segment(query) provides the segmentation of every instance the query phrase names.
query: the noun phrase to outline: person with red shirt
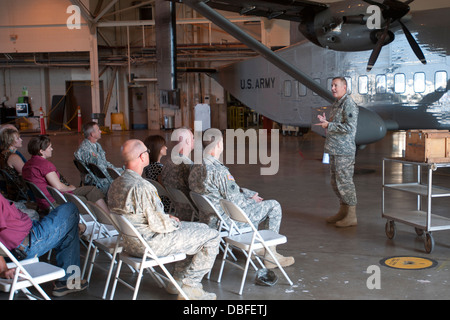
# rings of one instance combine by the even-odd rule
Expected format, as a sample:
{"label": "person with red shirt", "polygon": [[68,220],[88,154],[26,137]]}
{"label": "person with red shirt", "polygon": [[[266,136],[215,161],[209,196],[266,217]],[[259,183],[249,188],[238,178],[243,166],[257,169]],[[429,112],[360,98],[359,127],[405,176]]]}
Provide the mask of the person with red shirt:
{"label": "person with red shirt", "polygon": [[[0,240],[13,254],[19,260],[35,257],[39,257],[51,250],[54,252],[57,266],[62,268],[66,271],[66,275],[57,281],[52,292],[53,296],[63,296],[69,293],[84,290],[88,285],[85,280],[75,281],[70,271],[75,267],[80,267],[80,244],[78,231],[79,213],[77,207],[71,203],[67,203],[59,206],[41,220],[31,220],[28,215],[17,209],[14,204],[5,198],[0,193]],[[0,256],[0,277],[5,278],[12,278],[14,275],[14,269],[8,269],[4,258]],[[74,282],[68,283],[69,280]]]}

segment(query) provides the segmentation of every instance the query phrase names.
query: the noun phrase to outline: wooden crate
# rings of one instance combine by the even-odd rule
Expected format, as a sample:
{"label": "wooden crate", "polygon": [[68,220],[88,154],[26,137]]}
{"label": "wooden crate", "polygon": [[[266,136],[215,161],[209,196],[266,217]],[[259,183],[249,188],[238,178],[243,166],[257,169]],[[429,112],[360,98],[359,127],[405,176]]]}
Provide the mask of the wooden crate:
{"label": "wooden crate", "polygon": [[410,161],[430,163],[443,163],[450,162],[450,134],[449,130],[433,130],[408,130],[406,133],[406,139],[405,160]]}

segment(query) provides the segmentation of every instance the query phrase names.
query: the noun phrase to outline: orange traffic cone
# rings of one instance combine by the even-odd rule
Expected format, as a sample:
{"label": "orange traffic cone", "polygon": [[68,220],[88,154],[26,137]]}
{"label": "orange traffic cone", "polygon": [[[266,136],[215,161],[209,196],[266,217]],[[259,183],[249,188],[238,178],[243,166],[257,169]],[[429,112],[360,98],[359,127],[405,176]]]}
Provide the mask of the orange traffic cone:
{"label": "orange traffic cone", "polygon": [[40,107],[40,133],[41,135],[45,135],[46,134],[46,130],[45,125],[44,116],[42,107]]}
{"label": "orange traffic cone", "polygon": [[78,133],[81,133],[82,123],[81,110],[79,105],[78,107],[78,111],[77,109],[78,117]]}

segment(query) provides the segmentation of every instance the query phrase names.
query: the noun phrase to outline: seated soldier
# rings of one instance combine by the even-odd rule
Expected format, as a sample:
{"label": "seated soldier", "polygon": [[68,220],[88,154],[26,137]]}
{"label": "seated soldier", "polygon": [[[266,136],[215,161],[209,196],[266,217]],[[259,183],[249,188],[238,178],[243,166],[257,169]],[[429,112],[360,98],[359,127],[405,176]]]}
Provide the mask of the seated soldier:
{"label": "seated soldier", "polygon": [[[227,168],[219,160],[220,156],[223,151],[223,140],[221,136],[217,140],[203,141],[205,152],[202,165],[194,165],[189,176],[189,183],[190,189],[194,192],[205,195],[212,203],[215,207],[216,211],[226,216],[220,205],[220,199],[225,199],[231,201],[241,208],[257,228],[262,222],[262,229],[268,229],[278,233],[280,228],[282,213],[281,205],[275,200],[263,200],[256,192],[240,188]],[[283,267],[291,265],[295,262],[293,257],[285,257],[277,253],[275,248],[271,248],[274,253]],[[201,221],[206,223],[213,227],[218,218],[212,217],[205,217],[201,214]],[[268,268],[275,268],[277,265],[266,260],[264,265]],[[267,258],[270,259],[269,253],[263,253],[267,254]]]}
{"label": "seated soldier", "polygon": [[[216,299],[216,294],[205,292],[202,287],[201,281],[204,275],[210,272],[217,254],[220,240],[219,233],[205,224],[193,222],[181,222],[178,218],[164,213],[163,205],[154,186],[148,181],[142,177],[143,170],[149,163],[149,151],[141,140],[132,139],[125,142],[122,148],[122,154],[125,164],[125,172],[113,181],[108,192],[109,205],[112,211],[124,215],[134,225],[158,256],[164,256],[179,253],[184,253],[189,256],[184,260],[175,262],[173,278],[180,283],[183,290],[191,300],[211,300]],[[125,238],[124,248],[129,254],[141,255],[143,251],[142,245],[135,240]],[[168,293],[178,293],[173,286],[168,286]],[[182,295],[178,295],[178,299],[183,299]]]}
{"label": "seated soldier", "polygon": [[[82,142],[77,150],[75,151],[74,156],[77,160],[82,161],[86,166],[90,163],[93,163],[100,167],[107,176],[110,176],[106,169],[108,167],[114,168],[120,172],[124,172],[122,168],[118,168],[106,160],[105,152],[101,146],[98,141],[101,137],[101,131],[97,123],[92,121],[87,123],[83,126],[83,130],[85,138]],[[108,190],[110,184],[108,179],[99,179],[101,184],[96,186],[100,189],[106,194]],[[85,177],[81,177],[83,182],[86,184],[94,184],[94,181],[91,181],[90,175]]]}
{"label": "seated soldier", "polygon": [[[162,184],[166,187],[170,187],[181,191],[189,198],[189,186],[188,181],[190,170],[193,164],[192,160],[189,158],[190,154],[194,147],[194,139],[193,134],[189,128],[178,128],[172,133],[172,138],[179,142],[172,150],[171,155],[164,160],[161,175]],[[192,215],[192,210],[189,205],[174,203],[175,213],[178,218],[183,221],[191,221]]]}

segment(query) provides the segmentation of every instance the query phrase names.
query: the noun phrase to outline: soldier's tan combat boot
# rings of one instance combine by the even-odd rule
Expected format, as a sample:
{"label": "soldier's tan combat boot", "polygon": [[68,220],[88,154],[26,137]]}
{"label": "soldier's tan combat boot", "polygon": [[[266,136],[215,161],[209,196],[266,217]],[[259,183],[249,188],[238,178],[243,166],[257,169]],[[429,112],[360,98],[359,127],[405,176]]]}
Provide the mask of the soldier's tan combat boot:
{"label": "soldier's tan combat boot", "polygon": [[348,206],[343,204],[340,204],[340,207],[338,213],[334,215],[327,218],[326,221],[328,223],[336,223],[336,222],[345,218],[347,214]]}
{"label": "soldier's tan combat boot", "polygon": [[[276,247],[270,247],[270,249],[282,267],[286,267],[291,265],[295,263],[295,261],[294,257],[290,256],[291,257],[285,257],[280,254],[276,252]],[[276,268],[277,266],[278,265],[269,261],[273,261],[273,259],[267,250],[266,251],[264,255],[264,264],[266,268],[271,269]]]}
{"label": "soldier's tan combat boot", "polygon": [[348,206],[348,209],[347,216],[343,219],[335,223],[336,227],[348,227],[355,226],[357,225],[356,206]]}
{"label": "soldier's tan combat boot", "polygon": [[[169,281],[166,285],[165,290],[170,294],[176,295],[174,294],[179,294],[179,292],[178,290],[173,283]],[[174,279],[181,288],[183,286],[182,281],[178,279]]]}
{"label": "soldier's tan combat boot", "polygon": [[[216,300],[216,294],[207,292],[203,290],[201,286],[197,287],[187,286],[189,285],[183,285],[181,289],[182,289],[190,300]],[[181,293],[179,293],[177,299],[180,300],[185,300]]]}

